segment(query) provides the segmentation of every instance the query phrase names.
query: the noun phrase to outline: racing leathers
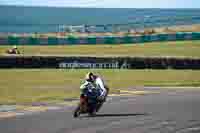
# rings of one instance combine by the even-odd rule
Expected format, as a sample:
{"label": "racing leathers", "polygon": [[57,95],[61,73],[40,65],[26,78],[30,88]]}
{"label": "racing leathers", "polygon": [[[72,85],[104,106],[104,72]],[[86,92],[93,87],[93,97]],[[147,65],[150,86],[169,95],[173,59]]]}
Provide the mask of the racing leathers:
{"label": "racing leathers", "polygon": [[[100,92],[98,98],[99,100],[103,100],[103,102],[106,98],[107,94],[108,93],[106,87],[105,89],[105,85],[102,79],[101,79],[98,75],[92,83],[93,86],[94,84],[94,88],[98,90]],[[88,84],[92,82],[86,80],[80,87],[80,89],[84,89],[86,87],[84,86],[90,85]]]}

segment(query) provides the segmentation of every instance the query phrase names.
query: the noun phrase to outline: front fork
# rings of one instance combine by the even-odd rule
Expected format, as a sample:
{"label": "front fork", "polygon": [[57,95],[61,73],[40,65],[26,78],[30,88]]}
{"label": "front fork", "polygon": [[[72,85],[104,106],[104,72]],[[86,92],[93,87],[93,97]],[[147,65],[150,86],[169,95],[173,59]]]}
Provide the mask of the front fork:
{"label": "front fork", "polygon": [[80,99],[80,109],[82,113],[87,113],[87,105],[88,107],[86,100],[87,102],[87,98],[85,96],[81,96]]}

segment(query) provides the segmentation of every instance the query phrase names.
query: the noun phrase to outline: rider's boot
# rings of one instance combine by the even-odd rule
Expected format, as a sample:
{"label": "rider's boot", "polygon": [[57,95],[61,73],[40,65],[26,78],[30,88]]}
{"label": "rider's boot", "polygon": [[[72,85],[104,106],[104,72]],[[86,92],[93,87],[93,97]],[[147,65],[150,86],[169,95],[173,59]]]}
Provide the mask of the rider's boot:
{"label": "rider's boot", "polygon": [[102,106],[103,104],[103,102],[101,102],[97,105],[96,110],[96,112],[98,112]]}

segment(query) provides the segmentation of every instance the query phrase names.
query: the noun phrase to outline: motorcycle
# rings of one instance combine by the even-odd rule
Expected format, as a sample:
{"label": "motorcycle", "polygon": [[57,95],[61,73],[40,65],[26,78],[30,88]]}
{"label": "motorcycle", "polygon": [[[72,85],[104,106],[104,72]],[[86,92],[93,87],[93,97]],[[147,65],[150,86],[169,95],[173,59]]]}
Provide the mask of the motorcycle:
{"label": "motorcycle", "polygon": [[80,99],[79,103],[74,112],[73,115],[75,118],[80,116],[82,114],[88,114],[90,116],[95,116],[96,113],[102,105],[102,102],[99,100],[98,99],[99,94],[98,90],[94,88],[91,84],[88,84],[82,91],[81,96],[80,94]]}

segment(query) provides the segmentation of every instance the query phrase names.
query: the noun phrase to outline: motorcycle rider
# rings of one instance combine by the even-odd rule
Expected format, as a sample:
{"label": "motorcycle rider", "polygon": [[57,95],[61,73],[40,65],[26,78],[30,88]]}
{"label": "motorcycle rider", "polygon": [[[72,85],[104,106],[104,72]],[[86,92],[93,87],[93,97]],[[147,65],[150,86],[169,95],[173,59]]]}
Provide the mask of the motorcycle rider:
{"label": "motorcycle rider", "polygon": [[109,89],[104,83],[104,82],[101,77],[98,76],[93,74],[94,73],[91,72],[87,73],[85,77],[85,81],[84,84],[81,85],[80,89],[82,89],[87,85],[90,83],[91,83],[93,84],[95,89],[97,89],[100,93],[97,99],[101,102],[101,105],[97,108],[97,112],[99,110],[103,103],[104,101],[105,103],[109,90]]}
{"label": "motorcycle rider", "polygon": [[17,47],[16,45],[14,46],[10,49],[9,49],[5,52],[8,54],[20,54],[20,52]]}

